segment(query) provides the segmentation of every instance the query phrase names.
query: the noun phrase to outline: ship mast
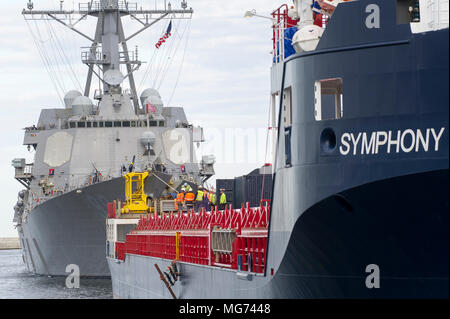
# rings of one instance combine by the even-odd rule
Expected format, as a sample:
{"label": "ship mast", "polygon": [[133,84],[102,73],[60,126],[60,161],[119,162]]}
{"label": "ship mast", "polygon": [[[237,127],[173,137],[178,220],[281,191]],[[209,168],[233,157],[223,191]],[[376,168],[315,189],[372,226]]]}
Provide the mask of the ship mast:
{"label": "ship mast", "polygon": [[[78,10],[63,10],[63,0],[59,10],[35,10],[33,2],[29,0],[27,7],[22,13],[27,20],[54,20],[92,42],[86,52],[82,52],[82,62],[88,66],[88,73],[85,86],[84,95],[89,98],[92,79],[94,73],[103,83],[103,93],[109,93],[118,86],[105,81],[105,73],[111,70],[120,71],[120,64],[126,65],[127,74],[122,79],[128,78],[135,111],[137,114],[139,107],[139,103],[133,72],[138,70],[142,63],[138,58],[137,51],[129,52],[127,42],[159,21],[165,18],[176,19],[190,19],[193,12],[192,8],[188,8],[185,0],[181,2],[182,9],[173,10],[170,3],[162,10],[145,10],[138,7],[137,3],[130,3],[124,0],[102,0],[96,1],[92,0],[88,3],[80,3]],[[77,24],[86,19],[89,15],[97,19],[96,30],[93,38],[76,28]],[[127,37],[123,28],[122,20],[123,16],[130,16],[134,20],[141,24],[140,29]],[[103,77],[94,70],[96,65],[102,70]]]}

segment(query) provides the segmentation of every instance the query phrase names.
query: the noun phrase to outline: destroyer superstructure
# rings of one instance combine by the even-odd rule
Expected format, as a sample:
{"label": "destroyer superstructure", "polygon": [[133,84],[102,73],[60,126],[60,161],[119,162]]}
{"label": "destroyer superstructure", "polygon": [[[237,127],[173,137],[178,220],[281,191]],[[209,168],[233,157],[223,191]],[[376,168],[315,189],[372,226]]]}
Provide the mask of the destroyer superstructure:
{"label": "destroyer superstructure", "polygon": [[[24,159],[15,159],[16,178],[26,189],[19,193],[19,200],[15,208],[14,220],[17,224],[25,261],[28,268],[33,273],[49,275],[66,275],[66,266],[70,264],[79,265],[81,276],[110,276],[105,257],[105,217],[104,206],[108,201],[121,197],[122,175],[124,171],[150,169],[171,174],[173,184],[184,182],[199,183],[212,176],[214,159],[210,157],[203,157],[199,164],[196,158],[194,145],[204,141],[202,128],[190,125],[182,107],[165,106],[158,91],[153,88],[146,89],[138,96],[134,75],[141,65],[137,50],[130,51],[127,45],[129,41],[161,20],[190,19],[194,11],[182,0],[180,9],[173,9],[170,3],[163,9],[147,10],[135,3],[115,0],[101,0],[79,5],[78,10],[38,10],[30,0],[23,12],[25,19],[55,21],[75,32],[91,43],[81,56],[88,71],[84,92],[70,91],[64,97],[65,108],[42,109],[38,124],[25,129],[24,145],[35,150],[34,162],[27,164]],[[85,34],[76,27],[89,17],[96,19],[96,26],[94,35]],[[141,26],[133,34],[126,34],[121,19],[128,16]],[[99,79],[102,86],[93,93],[91,89],[94,76]]]}

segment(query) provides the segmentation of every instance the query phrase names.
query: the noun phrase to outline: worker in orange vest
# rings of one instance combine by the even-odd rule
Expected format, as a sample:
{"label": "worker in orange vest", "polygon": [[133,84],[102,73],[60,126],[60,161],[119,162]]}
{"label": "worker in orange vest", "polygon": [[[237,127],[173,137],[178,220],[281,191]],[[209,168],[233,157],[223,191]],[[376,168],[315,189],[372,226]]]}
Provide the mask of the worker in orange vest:
{"label": "worker in orange vest", "polygon": [[192,209],[194,205],[195,195],[192,191],[187,191],[184,198],[185,205],[187,209],[188,210]]}
{"label": "worker in orange vest", "polygon": [[176,198],[175,201],[175,206],[177,210],[182,212],[184,208],[185,192],[184,188],[183,190],[182,190],[178,193]]}

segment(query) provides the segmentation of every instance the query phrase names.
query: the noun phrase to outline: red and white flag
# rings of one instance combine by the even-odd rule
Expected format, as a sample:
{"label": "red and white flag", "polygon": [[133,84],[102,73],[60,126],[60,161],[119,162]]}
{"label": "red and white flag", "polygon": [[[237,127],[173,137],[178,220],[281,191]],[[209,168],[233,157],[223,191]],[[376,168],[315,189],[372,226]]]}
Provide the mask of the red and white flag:
{"label": "red and white flag", "polygon": [[148,103],[147,102],[146,109],[147,114],[151,112],[152,113],[156,113],[156,109],[152,104]]}

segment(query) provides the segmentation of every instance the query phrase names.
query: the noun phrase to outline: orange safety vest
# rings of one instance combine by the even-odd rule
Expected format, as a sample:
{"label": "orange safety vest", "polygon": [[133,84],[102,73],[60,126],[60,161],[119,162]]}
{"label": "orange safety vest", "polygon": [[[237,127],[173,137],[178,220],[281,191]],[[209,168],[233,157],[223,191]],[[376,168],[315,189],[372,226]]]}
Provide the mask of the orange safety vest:
{"label": "orange safety vest", "polygon": [[182,203],[183,202],[185,197],[184,195],[185,194],[181,192],[179,193],[178,193],[176,198],[176,202]]}
{"label": "orange safety vest", "polygon": [[185,201],[189,201],[190,202],[194,201],[195,197],[194,193],[190,192],[186,193],[185,197]]}

